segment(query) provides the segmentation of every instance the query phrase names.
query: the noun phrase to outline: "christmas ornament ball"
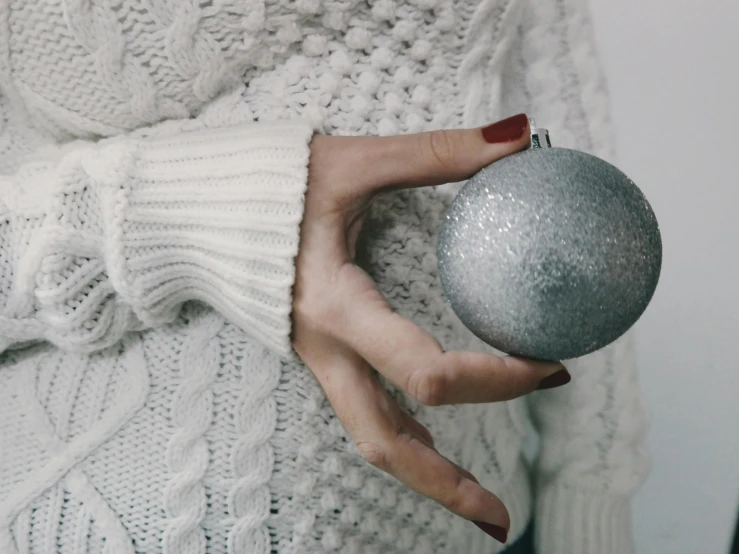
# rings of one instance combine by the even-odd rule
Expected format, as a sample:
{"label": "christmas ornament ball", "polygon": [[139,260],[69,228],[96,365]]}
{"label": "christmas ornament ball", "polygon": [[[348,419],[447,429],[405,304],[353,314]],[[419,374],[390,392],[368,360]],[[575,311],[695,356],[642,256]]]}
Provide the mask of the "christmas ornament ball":
{"label": "christmas ornament ball", "polygon": [[505,158],[479,171],[458,193],[444,217],[437,249],[440,276],[447,300],[460,319],[477,337],[497,349],[513,355],[542,360],[564,360],[579,357],[604,347],[625,333],[641,316],[653,296],[660,275],[662,252],[661,236],[653,210],[637,186],[616,167],[596,157],[575,150],[542,147],[534,148]]}

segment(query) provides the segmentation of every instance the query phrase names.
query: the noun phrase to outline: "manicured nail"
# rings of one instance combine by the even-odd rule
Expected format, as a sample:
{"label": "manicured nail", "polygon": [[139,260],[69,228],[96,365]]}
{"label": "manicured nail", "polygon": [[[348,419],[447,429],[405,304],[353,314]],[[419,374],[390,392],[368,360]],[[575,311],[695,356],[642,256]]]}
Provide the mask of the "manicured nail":
{"label": "manicured nail", "polygon": [[515,141],[521,138],[527,129],[529,121],[526,114],[520,114],[487,126],[482,129],[482,134],[486,142],[491,143],[502,143]]}
{"label": "manicured nail", "polygon": [[565,385],[570,382],[572,377],[566,369],[562,369],[543,379],[539,384],[536,390],[543,390],[550,389],[558,387]]}
{"label": "manicured nail", "polygon": [[473,521],[475,525],[487,534],[495,539],[501,543],[505,544],[507,540],[507,531],[502,527],[485,522]]}

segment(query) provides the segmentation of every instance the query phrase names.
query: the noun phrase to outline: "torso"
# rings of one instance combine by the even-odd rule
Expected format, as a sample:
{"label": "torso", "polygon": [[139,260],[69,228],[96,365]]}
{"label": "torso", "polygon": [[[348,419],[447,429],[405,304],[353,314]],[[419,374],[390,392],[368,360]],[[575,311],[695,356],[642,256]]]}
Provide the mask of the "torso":
{"label": "torso", "polygon": [[[71,382],[54,381],[63,353],[43,348],[4,373],[7,391],[27,386],[63,443],[71,442],[108,410],[130,408],[131,394],[147,375],[145,398],[119,429],[107,428],[105,439],[79,466],[110,511],[99,514],[89,511],[98,497],[63,475],[21,511],[18,521],[45,537],[41,519],[62,520],[58,535],[89,532],[88,540],[114,545],[133,541],[140,552],[159,552],[165,544],[179,553],[206,543],[208,552],[280,553],[475,552],[464,533],[479,533],[437,505],[423,499],[361,461],[308,369],[278,361],[211,310],[189,306],[174,324],[142,333],[129,348],[134,358],[121,358],[116,350],[79,359]],[[17,92],[34,124],[55,141],[117,135],[168,119],[195,116],[223,91],[240,85],[252,121],[307,117],[318,131],[330,134],[393,134],[480,124],[500,114],[495,85],[501,62],[496,53],[503,33],[515,28],[518,0],[375,0],[191,1],[137,0],[122,2],[44,0],[39,2],[10,1],[9,76],[0,72],[0,87]],[[396,310],[434,333],[446,348],[465,348],[473,341],[444,301],[436,271],[434,238],[451,190],[441,188],[389,193],[376,201],[357,255]],[[473,472],[526,514],[529,490],[518,482],[515,501],[502,488],[520,465],[521,420],[508,402],[482,407],[426,409],[399,394],[402,403],[432,431],[442,452]],[[25,471],[40,471],[49,451],[44,443],[31,453],[39,463],[29,464]],[[198,360],[210,350],[218,364],[204,368]],[[92,398],[97,403],[65,402],[64,398]],[[24,379],[24,372],[36,372],[41,381]]]}

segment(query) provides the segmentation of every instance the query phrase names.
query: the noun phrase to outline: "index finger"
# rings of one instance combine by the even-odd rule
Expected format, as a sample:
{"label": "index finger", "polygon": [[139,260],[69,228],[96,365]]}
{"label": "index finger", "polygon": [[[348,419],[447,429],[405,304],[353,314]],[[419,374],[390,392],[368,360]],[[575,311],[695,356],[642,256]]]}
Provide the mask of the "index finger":
{"label": "index finger", "polygon": [[361,137],[364,160],[368,167],[363,193],[373,193],[385,188],[427,186],[461,181],[468,178],[484,167],[504,157],[515,153],[530,145],[529,120],[524,113],[485,127],[468,129],[445,129],[413,134],[384,137]]}

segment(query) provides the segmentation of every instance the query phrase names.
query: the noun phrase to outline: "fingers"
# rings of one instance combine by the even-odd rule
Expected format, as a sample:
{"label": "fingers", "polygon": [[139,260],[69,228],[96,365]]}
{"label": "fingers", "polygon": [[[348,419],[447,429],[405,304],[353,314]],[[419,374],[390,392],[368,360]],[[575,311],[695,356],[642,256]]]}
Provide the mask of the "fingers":
{"label": "fingers", "polygon": [[328,378],[319,378],[329,400],[366,461],[393,476],[413,490],[436,501],[452,512],[469,520],[485,522],[508,530],[510,523],[506,508],[498,498],[478,484],[472,476],[442,456],[434,449],[427,430],[402,410],[372,374],[360,356],[344,354],[331,363],[343,365],[315,373]]}
{"label": "fingers", "polygon": [[482,353],[451,351],[446,353],[435,338],[419,326],[392,311],[387,302],[375,287],[368,284],[369,278],[357,266],[347,265],[335,291],[336,297],[342,299],[342,307],[331,319],[331,334],[357,353],[393,383],[426,405],[493,402],[512,399],[537,389],[542,380],[564,368],[559,362],[540,362],[511,357],[499,357]]}
{"label": "fingers", "polygon": [[[428,430],[414,418],[404,411],[401,410],[402,416],[402,424],[413,434],[427,446],[433,448],[435,446],[433,438]],[[477,482],[475,478],[470,475],[472,474],[467,474],[466,476]],[[463,472],[465,471],[460,468],[457,468]]]}
{"label": "fingers", "polygon": [[427,186],[460,181],[468,178],[481,169],[499,159],[528,147],[530,143],[529,123],[526,115],[521,114],[486,127],[460,130],[438,130],[424,133],[363,139],[364,181],[365,194],[399,186]]}

